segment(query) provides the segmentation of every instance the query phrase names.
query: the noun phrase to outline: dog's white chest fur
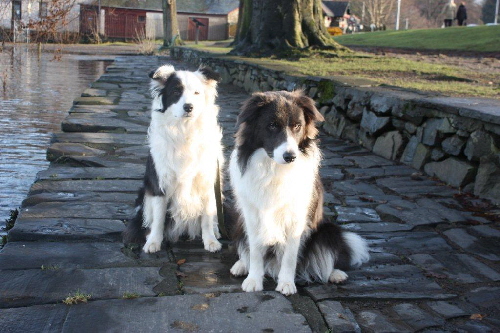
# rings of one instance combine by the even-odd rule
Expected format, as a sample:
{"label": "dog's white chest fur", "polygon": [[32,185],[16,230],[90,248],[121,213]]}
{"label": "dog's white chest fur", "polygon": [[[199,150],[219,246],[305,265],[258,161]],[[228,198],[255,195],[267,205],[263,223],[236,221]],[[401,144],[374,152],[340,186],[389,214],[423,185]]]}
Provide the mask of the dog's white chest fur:
{"label": "dog's white chest fur", "polygon": [[284,244],[288,237],[300,237],[305,229],[308,221],[307,216],[313,193],[315,171],[318,167],[319,158],[301,156],[291,164],[278,164],[272,159],[268,157],[264,149],[258,149],[249,160],[246,170],[242,176],[237,160],[237,154],[236,150],[232,152],[230,164],[231,181],[241,210],[247,212],[246,216],[256,216],[252,221],[245,221],[247,232],[255,232],[264,246]]}

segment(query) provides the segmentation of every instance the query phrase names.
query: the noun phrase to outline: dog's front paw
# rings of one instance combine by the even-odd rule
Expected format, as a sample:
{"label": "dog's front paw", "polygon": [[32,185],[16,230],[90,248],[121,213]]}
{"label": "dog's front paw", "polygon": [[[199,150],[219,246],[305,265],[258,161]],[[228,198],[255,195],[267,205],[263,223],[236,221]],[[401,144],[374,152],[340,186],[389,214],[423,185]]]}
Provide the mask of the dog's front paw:
{"label": "dog's front paw", "polygon": [[259,280],[248,277],[243,281],[242,286],[242,290],[246,292],[250,292],[261,291],[263,290],[263,284],[262,279]]}
{"label": "dog's front paw", "polygon": [[240,260],[238,260],[232,267],[230,270],[230,273],[234,276],[242,276],[248,274],[248,271],[246,267],[242,261]]}
{"label": "dog's front paw", "polygon": [[329,278],[329,282],[334,283],[341,283],[345,281],[348,277],[348,275],[343,271],[338,269],[334,269]]}
{"label": "dog's front paw", "polygon": [[216,252],[221,250],[222,246],[222,245],[218,240],[214,238],[215,239],[210,239],[206,241],[204,241],[204,249],[210,252]]}
{"label": "dog's front paw", "polygon": [[279,282],[276,289],[275,290],[281,293],[286,296],[294,294],[297,292],[297,289],[294,282],[292,281],[286,281],[284,282]]}
{"label": "dog's front paw", "polygon": [[145,245],[144,244],[143,251],[146,253],[153,253],[158,252],[161,248],[161,241],[158,241],[148,240]]}

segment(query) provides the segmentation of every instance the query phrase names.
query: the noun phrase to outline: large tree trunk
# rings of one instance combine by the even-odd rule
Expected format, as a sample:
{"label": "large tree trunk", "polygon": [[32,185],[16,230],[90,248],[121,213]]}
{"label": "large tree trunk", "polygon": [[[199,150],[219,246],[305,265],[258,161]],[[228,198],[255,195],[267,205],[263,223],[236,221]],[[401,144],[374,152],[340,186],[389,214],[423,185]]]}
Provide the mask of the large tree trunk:
{"label": "large tree trunk", "polygon": [[[181,40],[179,33],[177,15],[176,4],[176,0],[162,0],[163,14],[163,29],[164,33],[163,44],[164,47],[168,47],[180,44]],[[178,35],[176,39],[173,38]]]}
{"label": "large tree trunk", "polygon": [[285,55],[295,50],[313,47],[334,50],[347,50],[333,40],[326,30],[323,17],[320,0],[240,0],[240,12],[237,35],[235,40],[233,53],[244,55],[260,56],[273,55]]}

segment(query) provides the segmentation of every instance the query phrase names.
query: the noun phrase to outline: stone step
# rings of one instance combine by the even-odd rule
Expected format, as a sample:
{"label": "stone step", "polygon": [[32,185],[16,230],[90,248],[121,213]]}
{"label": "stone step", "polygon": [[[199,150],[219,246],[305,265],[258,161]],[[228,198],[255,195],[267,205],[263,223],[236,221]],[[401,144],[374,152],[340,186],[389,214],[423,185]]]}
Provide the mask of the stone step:
{"label": "stone step", "polygon": [[157,296],[153,289],[163,279],[159,274],[159,268],[153,267],[131,267],[96,269],[61,269],[56,266],[43,266],[43,268],[26,270],[16,270],[2,271],[0,275],[0,283],[4,289],[0,297],[0,308],[17,307],[53,303],[60,303],[69,296],[73,296],[77,293],[89,295],[91,300],[110,299],[119,299],[125,297]]}
{"label": "stone step", "polygon": [[32,332],[45,330],[63,332],[91,332],[97,329],[103,332],[108,331],[123,332],[127,331],[140,332],[290,332],[312,332],[304,317],[300,314],[294,312],[290,302],[283,296],[275,292],[259,292],[253,293],[186,295],[159,297],[147,297],[132,299],[90,301],[86,304],[70,305],[48,305],[0,310],[0,331],[19,332]]}

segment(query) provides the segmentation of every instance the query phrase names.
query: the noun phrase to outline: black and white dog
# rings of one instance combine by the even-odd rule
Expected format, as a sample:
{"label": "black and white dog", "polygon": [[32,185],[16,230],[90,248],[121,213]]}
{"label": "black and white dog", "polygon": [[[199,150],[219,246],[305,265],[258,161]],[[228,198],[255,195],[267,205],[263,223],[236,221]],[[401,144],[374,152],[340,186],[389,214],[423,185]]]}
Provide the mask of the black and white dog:
{"label": "black and white dog", "polygon": [[221,250],[220,235],[217,224],[217,212],[214,188],[218,173],[223,164],[223,158],[221,141],[222,133],[217,120],[219,109],[215,103],[217,83],[220,78],[218,74],[207,68],[201,68],[195,72],[187,71],[176,71],[172,65],[165,65],[150,73],[151,83],[152,107],[151,122],[148,130],[149,152],[143,186],[136,201],[136,216],[130,220],[124,233],[124,243],[145,243],[143,249],[147,254],[159,251],[165,234],[169,241],[177,241],[182,234],[194,238],[201,234],[205,249],[211,252]]}
{"label": "black and white dog", "polygon": [[338,226],[323,219],[323,189],[319,174],[321,153],[315,141],[318,132],[314,122],[325,120],[316,108],[313,100],[300,91],[290,92],[278,92],[256,93],[244,103],[237,121],[236,145],[230,160],[230,179],[237,205],[241,215],[234,236],[239,258],[230,271],[235,276],[248,275],[241,287],[246,292],[263,290],[263,278],[266,273],[277,280],[277,291],[287,295],[296,293],[295,280],[340,283],[348,277],[343,270],[360,265],[369,260],[368,246],[363,238],[351,232],[344,231]]}

